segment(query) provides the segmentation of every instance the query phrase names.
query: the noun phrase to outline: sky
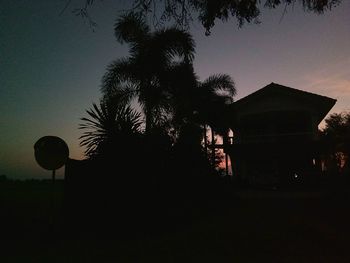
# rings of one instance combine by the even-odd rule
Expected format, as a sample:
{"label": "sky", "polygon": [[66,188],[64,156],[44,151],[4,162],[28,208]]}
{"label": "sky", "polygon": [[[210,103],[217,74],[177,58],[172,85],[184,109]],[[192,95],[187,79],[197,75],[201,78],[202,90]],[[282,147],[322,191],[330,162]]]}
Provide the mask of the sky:
{"label": "sky", "polygon": [[[118,1],[108,0],[96,2],[91,14],[98,25],[94,32],[88,24],[71,13],[75,3],[61,15],[59,15],[65,4],[63,0],[42,1],[22,0],[1,0],[0,6],[0,175],[4,174],[11,178],[21,179],[32,178],[50,178],[51,173],[40,168],[35,161],[33,145],[41,136],[52,135],[61,137],[67,144],[70,150],[70,158],[83,159],[83,148],[79,147],[79,138],[82,133],[78,128],[81,118],[87,116],[85,110],[90,108],[93,102],[98,102],[100,97],[100,82],[107,66],[112,60],[128,55],[127,46],[119,44],[115,39],[113,33],[113,25],[121,7]],[[297,5],[287,9],[287,13],[282,17],[283,8],[264,11],[260,18],[261,24],[251,24],[238,28],[235,19],[225,23],[217,22],[210,36],[205,36],[205,29],[198,23],[194,23],[190,28],[196,43],[195,70],[201,80],[215,73],[227,73],[235,80],[238,93],[235,99],[241,98],[259,89],[272,82],[334,98],[338,100],[331,112],[350,111],[350,1],[344,0],[341,5],[322,15],[317,15],[305,12]],[[62,177],[64,172],[61,168],[57,175]]]}

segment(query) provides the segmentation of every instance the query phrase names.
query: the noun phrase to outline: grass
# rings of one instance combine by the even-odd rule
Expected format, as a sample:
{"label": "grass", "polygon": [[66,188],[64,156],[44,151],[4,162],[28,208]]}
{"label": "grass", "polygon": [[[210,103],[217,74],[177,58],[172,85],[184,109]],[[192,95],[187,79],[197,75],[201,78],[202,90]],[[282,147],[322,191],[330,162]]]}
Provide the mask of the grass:
{"label": "grass", "polygon": [[3,243],[0,262],[171,262],[350,262],[348,250],[350,228],[349,199],[346,185],[308,190],[298,190],[278,191],[251,189],[231,189],[236,192],[236,198],[229,200],[212,199],[212,213],[197,217],[193,222],[174,229],[168,225],[168,231],[151,235],[143,235],[131,232],[127,235],[117,235],[107,238],[97,238],[88,231],[79,235],[66,235],[61,224],[62,217],[63,183],[56,184],[55,205],[56,231],[54,240],[50,231],[50,184],[33,182],[29,183],[0,184],[0,195],[2,234]]}

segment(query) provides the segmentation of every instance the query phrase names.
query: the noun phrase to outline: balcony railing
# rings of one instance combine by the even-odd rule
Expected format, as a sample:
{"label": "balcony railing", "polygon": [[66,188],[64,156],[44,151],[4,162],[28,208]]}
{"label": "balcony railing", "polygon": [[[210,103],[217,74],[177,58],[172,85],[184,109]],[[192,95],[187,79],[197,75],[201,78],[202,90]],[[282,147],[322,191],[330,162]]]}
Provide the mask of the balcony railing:
{"label": "balcony railing", "polygon": [[294,133],[283,133],[275,134],[277,133],[269,134],[251,135],[237,136],[234,141],[234,143],[256,143],[265,142],[263,143],[272,142],[278,142],[293,141],[297,141],[310,140],[315,139],[316,135],[314,133],[310,132],[296,132]]}

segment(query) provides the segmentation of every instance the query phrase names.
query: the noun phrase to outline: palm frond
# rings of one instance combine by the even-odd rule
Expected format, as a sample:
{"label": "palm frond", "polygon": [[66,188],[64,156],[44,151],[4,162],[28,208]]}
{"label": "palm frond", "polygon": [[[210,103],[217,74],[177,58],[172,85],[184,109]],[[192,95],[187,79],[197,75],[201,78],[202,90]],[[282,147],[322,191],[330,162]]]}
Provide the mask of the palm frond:
{"label": "palm frond", "polygon": [[229,75],[225,74],[215,74],[210,76],[201,84],[201,88],[207,89],[209,91],[213,93],[217,93],[218,91],[222,91],[227,93],[230,96],[234,97],[236,94],[236,90],[234,81]]}
{"label": "palm frond", "polygon": [[123,83],[128,82],[138,81],[137,72],[137,66],[133,62],[133,61],[128,58],[122,58],[114,61],[107,66],[107,70],[102,79],[102,85],[101,90],[103,94],[113,93],[115,91],[123,87]]}
{"label": "palm frond", "polygon": [[134,43],[141,42],[149,35],[150,29],[143,17],[138,14],[131,12],[121,16],[121,17],[116,20],[114,27],[114,32],[117,39],[120,43]]}
{"label": "palm frond", "polygon": [[101,101],[98,107],[94,102],[93,107],[86,111],[90,118],[80,118],[84,122],[79,125],[79,129],[84,129],[83,135],[79,138],[81,146],[85,147],[85,154],[87,157],[91,157],[103,151],[100,147],[105,146],[114,141],[118,140],[118,138],[125,138],[125,136],[130,136],[134,134],[140,134],[141,130],[141,114],[133,110],[128,106],[115,105],[109,104],[105,101]]}
{"label": "palm frond", "polygon": [[152,47],[153,54],[158,54],[160,58],[166,59],[169,61],[177,56],[182,58],[189,62],[193,61],[195,50],[195,43],[191,35],[187,32],[174,27],[170,28],[159,30],[154,33],[152,38],[150,41],[152,42],[150,46]]}
{"label": "palm frond", "polygon": [[120,86],[119,89],[114,90],[104,95],[102,99],[105,104],[112,109],[110,109],[112,112],[113,108],[114,110],[118,109],[114,105],[125,106],[129,105],[130,101],[136,97],[139,93],[139,87],[135,85],[131,82],[132,83],[127,83],[123,86]]}

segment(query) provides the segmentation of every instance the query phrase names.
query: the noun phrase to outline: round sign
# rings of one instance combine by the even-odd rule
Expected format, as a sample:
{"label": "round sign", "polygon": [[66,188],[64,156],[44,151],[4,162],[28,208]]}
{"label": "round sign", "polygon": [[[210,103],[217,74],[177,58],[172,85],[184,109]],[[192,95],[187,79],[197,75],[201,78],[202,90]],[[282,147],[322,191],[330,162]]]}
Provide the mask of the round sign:
{"label": "round sign", "polygon": [[61,138],[54,136],[44,136],[37,141],[34,146],[34,150],[35,158],[38,164],[43,168],[49,170],[55,170],[63,166],[66,162],[68,158],[69,154],[69,150],[67,145]]}

